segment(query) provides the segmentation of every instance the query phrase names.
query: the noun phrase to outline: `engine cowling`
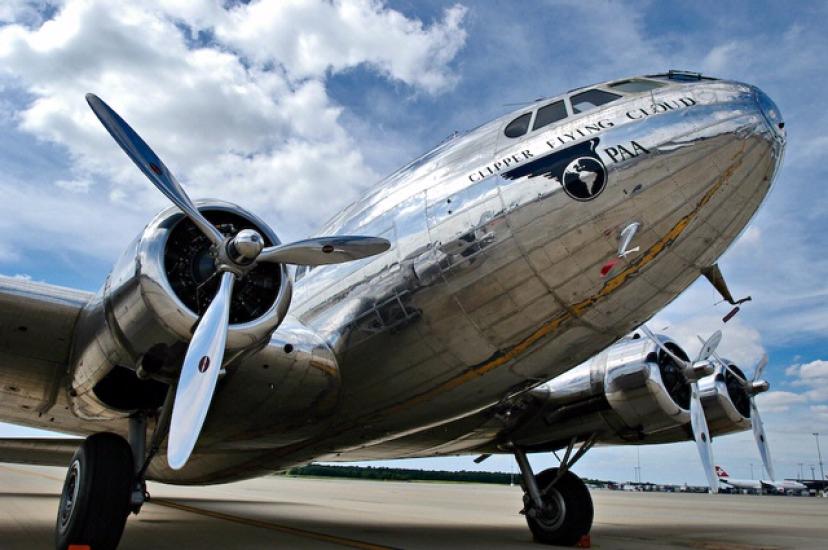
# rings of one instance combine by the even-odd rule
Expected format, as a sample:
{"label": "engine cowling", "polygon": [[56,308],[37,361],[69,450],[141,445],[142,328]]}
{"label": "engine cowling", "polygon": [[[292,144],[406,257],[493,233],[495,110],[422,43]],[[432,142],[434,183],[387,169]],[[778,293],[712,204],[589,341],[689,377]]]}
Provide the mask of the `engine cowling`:
{"label": "engine cowling", "polygon": [[701,379],[699,385],[701,399],[710,431],[714,435],[719,435],[746,430],[752,427],[750,418],[751,414],[750,397],[744,385],[730,369],[734,371],[745,380],[744,372],[736,365],[724,358],[724,360],[729,365],[729,369],[723,369],[712,376]]}
{"label": "engine cowling", "polygon": [[[83,310],[77,326],[71,365],[70,401],[79,416],[92,419],[124,417],[135,410],[160,406],[168,389],[165,382],[176,377],[199,315],[203,314],[216,292],[218,277],[213,275],[210,241],[176,208],[170,208],[157,215],[122,255],[93,301]],[[290,304],[292,285],[286,266],[262,262],[236,283],[230,308],[230,323],[227,340],[226,363],[265,345],[284,318]],[[225,234],[232,235],[243,229],[255,229],[264,237],[267,246],[280,243],[276,234],[255,215],[235,205],[219,201],[198,201],[199,210]]]}
{"label": "engine cowling", "polygon": [[[583,438],[596,433],[600,441],[620,443],[659,441],[689,424],[690,385],[678,364],[648,339],[632,337],[622,340],[587,362],[541,386],[530,392],[538,403],[533,419],[523,423],[510,436],[511,440],[523,446],[541,448],[555,448],[567,443],[572,437]],[[666,340],[667,347],[681,358],[686,359],[687,355],[676,343]]]}
{"label": "engine cowling", "polygon": [[[647,339],[639,338],[609,349],[606,358],[605,392],[608,401],[613,410],[623,422],[625,428],[637,431],[636,438],[643,437],[689,422],[690,387],[678,364]],[[665,345],[679,357],[686,360],[687,356],[681,347],[669,340]]]}

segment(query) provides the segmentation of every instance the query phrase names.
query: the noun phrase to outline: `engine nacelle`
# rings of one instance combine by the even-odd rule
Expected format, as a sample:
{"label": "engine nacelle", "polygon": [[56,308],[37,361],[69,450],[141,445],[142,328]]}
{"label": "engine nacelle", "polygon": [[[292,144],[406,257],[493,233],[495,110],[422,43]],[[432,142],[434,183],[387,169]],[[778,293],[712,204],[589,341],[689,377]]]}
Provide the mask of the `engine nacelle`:
{"label": "engine nacelle", "polygon": [[[741,381],[728,369],[724,369],[714,375],[701,379],[699,383],[701,401],[711,434],[719,435],[751,429],[751,417],[750,397]],[[739,367],[724,358],[725,362],[744,379],[744,373]]]}
{"label": "engine nacelle", "polygon": [[[658,440],[689,423],[690,387],[679,366],[650,340],[643,338],[627,338],[617,343],[589,361],[530,392],[540,402],[538,413],[509,436],[511,440],[523,446],[541,448],[554,448],[568,443],[571,438],[584,438],[596,433],[601,442],[624,443]],[[683,359],[687,358],[685,352],[674,342],[666,340],[667,348]]]}
{"label": "engine nacelle", "polygon": [[[602,356],[606,358],[605,392],[607,400],[626,428],[636,430],[640,435],[645,436],[689,422],[689,386],[675,362],[656,347],[650,340],[641,338],[611,348]],[[667,347],[681,358],[687,358],[682,349],[672,342],[667,342]]]}
{"label": "engine nacelle", "polygon": [[[91,419],[126,417],[134,410],[160,406],[167,391],[166,381],[177,378],[193,329],[215,294],[220,279],[214,272],[209,240],[176,208],[170,208],[157,215],[122,255],[94,300],[83,310],[77,325],[70,370],[71,374],[70,401],[79,416]],[[287,313],[292,293],[291,280],[284,265],[262,262],[236,283],[230,308],[230,320],[225,361],[229,363],[266,344]],[[221,232],[230,235],[247,228],[255,229],[264,237],[267,246],[279,243],[278,236],[256,216],[235,205],[219,201],[198,201],[198,207]]]}

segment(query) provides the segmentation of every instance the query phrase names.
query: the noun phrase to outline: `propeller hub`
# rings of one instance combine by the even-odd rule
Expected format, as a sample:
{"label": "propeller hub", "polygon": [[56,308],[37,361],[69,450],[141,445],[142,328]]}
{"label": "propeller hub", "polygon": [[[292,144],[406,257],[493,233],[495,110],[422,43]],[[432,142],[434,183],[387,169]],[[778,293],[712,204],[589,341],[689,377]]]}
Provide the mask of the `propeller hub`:
{"label": "propeller hub", "polygon": [[754,382],[749,383],[748,392],[751,395],[756,395],[765,392],[769,390],[769,383],[765,380],[752,381]]}
{"label": "propeller hub", "polygon": [[685,367],[684,372],[685,376],[689,381],[694,382],[713,373],[715,369],[713,363],[708,360],[700,360],[689,364]]}
{"label": "propeller hub", "polygon": [[252,229],[243,229],[236,234],[227,244],[227,251],[230,259],[239,264],[244,265],[252,263],[258,256],[264,247],[264,239],[258,232]]}

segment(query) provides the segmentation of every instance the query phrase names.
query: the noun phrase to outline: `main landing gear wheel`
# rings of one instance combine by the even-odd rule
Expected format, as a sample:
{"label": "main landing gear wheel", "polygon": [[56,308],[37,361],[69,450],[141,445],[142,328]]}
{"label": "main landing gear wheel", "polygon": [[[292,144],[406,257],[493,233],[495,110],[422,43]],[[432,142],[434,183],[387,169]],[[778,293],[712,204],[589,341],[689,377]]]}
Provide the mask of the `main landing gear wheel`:
{"label": "main landing gear wheel", "polygon": [[95,550],[115,549],[121,537],[131,505],[130,501],[135,473],[131,447],[125,439],[113,433],[98,433],[88,437],[73,456],[62,491],[56,525],[56,546],[58,550],[66,550],[71,545],[87,545]]}
{"label": "main landing gear wheel", "polygon": [[589,491],[581,479],[570,471],[565,472],[553,486],[549,487],[558,475],[558,468],[550,468],[536,475],[536,483],[542,495],[543,509],[538,510],[527,495],[524,496],[527,523],[536,542],[551,545],[572,546],[578,543],[584,535],[589,533],[592,525],[594,509]]}

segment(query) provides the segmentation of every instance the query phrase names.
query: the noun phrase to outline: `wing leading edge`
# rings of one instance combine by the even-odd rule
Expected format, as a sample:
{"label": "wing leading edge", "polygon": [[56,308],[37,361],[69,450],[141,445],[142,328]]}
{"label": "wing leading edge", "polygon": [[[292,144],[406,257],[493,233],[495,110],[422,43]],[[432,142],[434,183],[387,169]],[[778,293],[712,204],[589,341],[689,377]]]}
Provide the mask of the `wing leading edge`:
{"label": "wing leading edge", "polygon": [[19,464],[51,466],[67,466],[76,450],[83,440],[75,438],[16,438],[14,439],[0,439],[0,462]]}

